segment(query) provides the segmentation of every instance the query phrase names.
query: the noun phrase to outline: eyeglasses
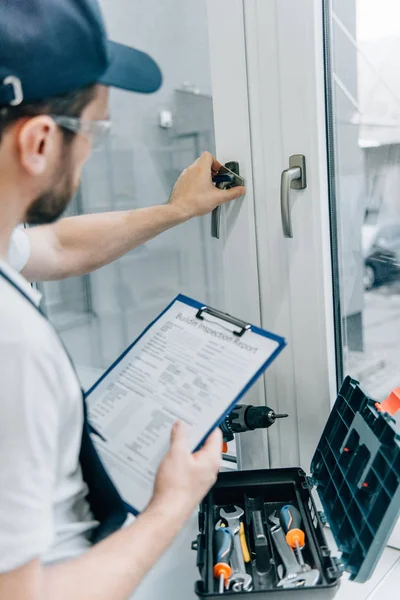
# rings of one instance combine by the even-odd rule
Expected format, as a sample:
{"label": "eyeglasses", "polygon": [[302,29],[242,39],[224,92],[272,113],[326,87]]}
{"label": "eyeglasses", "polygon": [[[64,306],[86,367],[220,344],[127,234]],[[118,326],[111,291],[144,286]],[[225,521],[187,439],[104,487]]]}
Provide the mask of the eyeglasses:
{"label": "eyeglasses", "polygon": [[86,135],[91,142],[94,148],[102,144],[102,143],[110,132],[112,124],[110,120],[87,120],[75,117],[53,115],[51,114],[50,116],[58,126],[71,132]]}

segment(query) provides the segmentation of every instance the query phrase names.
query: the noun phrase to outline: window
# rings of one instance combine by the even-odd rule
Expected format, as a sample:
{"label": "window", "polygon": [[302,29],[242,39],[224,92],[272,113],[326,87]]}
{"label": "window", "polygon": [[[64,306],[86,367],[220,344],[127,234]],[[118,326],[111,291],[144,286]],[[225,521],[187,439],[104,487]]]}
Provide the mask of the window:
{"label": "window", "polygon": [[[246,201],[221,207],[221,239],[211,236],[211,215],[191,220],[147,242],[113,263],[83,278],[45,284],[43,290],[49,316],[59,330],[77,368],[83,386],[86,390],[168,303],[179,293],[184,293],[210,305],[254,323],[260,323],[259,288],[254,231],[254,209],[250,171],[250,153],[243,9],[240,3],[229,3],[229,19],[227,21],[225,1],[207,10],[208,0],[169,0],[163,4],[156,0],[147,0],[145,11],[141,0],[117,0],[102,3],[110,38],[149,52],[159,63],[164,75],[163,87],[154,95],[142,95],[116,90],[111,91],[112,136],[109,144],[95,150],[83,173],[80,194],[70,209],[76,214],[127,210],[166,203],[178,175],[204,150],[217,151],[221,161],[237,160],[248,185]],[[263,403],[264,390],[261,383],[248,391],[248,403]]]}
{"label": "window", "polygon": [[336,299],[341,311],[341,322],[337,321],[337,331],[341,331],[341,356],[344,374],[350,374],[359,380],[367,393],[379,400],[387,396],[390,390],[400,384],[400,80],[400,6],[397,0],[333,0],[332,7],[333,118],[335,133],[336,202],[333,215],[336,221],[333,236],[337,243],[338,290]]}
{"label": "window", "polygon": [[[214,151],[213,107],[207,29],[208,25],[205,0],[194,0],[189,7],[185,0],[176,0],[163,8],[154,2],[137,18],[140,2],[118,0],[118,7],[105,4],[104,9],[108,27],[114,38],[145,49],[159,61],[165,76],[163,86],[157,94],[148,96],[115,90],[111,91],[111,112],[113,119],[113,133],[109,142],[95,150],[83,173],[81,189],[69,210],[70,215],[133,209],[166,203],[177,176],[205,150]],[[60,332],[74,360],[83,384],[87,388],[140,333],[180,291],[221,308],[225,308],[221,245],[210,236],[210,216],[203,219],[195,219],[152,240],[109,265],[86,276],[44,284],[44,295],[48,314]]]}

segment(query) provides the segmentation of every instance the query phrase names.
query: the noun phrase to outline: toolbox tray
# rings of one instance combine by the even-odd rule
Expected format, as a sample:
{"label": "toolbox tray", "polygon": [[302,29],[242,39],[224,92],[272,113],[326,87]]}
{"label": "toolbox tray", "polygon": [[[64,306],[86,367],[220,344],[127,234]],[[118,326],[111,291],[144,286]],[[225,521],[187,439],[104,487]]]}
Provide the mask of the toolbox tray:
{"label": "toolbox tray", "polygon": [[[320,592],[324,591],[323,599],[334,598],[341,574],[335,559],[331,557],[316,508],[311,497],[306,474],[301,469],[290,468],[284,469],[257,470],[221,473],[216,484],[202,503],[199,514],[199,526],[200,534],[197,541],[197,563],[202,579],[196,583],[196,593],[199,598],[220,598],[213,575],[213,534],[218,515],[217,506],[233,504],[244,506],[244,494],[254,497],[262,495],[271,513],[285,504],[295,504],[300,510],[309,550],[313,556],[317,557],[315,566],[323,573],[324,581],[316,587],[300,589],[270,589],[263,591],[239,592],[224,592],[226,596],[230,595],[238,600],[252,597],[257,598],[275,598],[283,600],[292,598],[294,592],[297,600],[317,599]],[[275,548],[271,550],[275,557]]]}
{"label": "toolbox tray", "polygon": [[[343,384],[322,435],[311,465],[311,478],[300,468],[271,469],[220,473],[217,482],[201,504],[199,514],[199,535],[195,544],[201,580],[196,583],[195,591],[199,598],[221,598],[213,574],[213,534],[221,506],[234,505],[245,507],[245,498],[262,496],[266,516],[286,504],[294,504],[300,511],[306,538],[304,561],[320,571],[321,577],[320,583],[313,587],[288,589],[276,588],[246,592],[227,591],[223,594],[239,599],[251,598],[289,600],[328,600],[336,595],[343,569],[349,571],[350,579],[362,583],[370,578],[400,515],[400,429],[393,417],[379,409],[379,404],[364,394],[355,380],[347,377]],[[317,489],[324,511],[324,518],[329,523],[338,548],[342,555],[341,559],[331,555],[324,534],[321,519],[311,495],[312,487]],[[280,561],[271,542],[270,547],[276,567]],[[270,540],[270,532],[265,528]]]}

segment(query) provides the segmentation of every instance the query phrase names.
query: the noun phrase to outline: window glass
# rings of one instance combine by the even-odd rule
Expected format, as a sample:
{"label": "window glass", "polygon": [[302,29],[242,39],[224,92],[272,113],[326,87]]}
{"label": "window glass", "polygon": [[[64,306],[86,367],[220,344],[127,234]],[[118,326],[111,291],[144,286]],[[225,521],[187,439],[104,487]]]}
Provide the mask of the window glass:
{"label": "window glass", "polygon": [[[109,143],[95,150],[84,172],[80,191],[70,208],[70,215],[133,209],[166,203],[178,175],[205,150],[214,151],[213,111],[207,24],[206,0],[145,0],[103,0],[102,4],[111,39],[148,51],[160,64],[164,78],[163,86],[157,93],[150,95],[135,94],[117,90],[111,92],[112,135]],[[84,387],[88,387],[165,307],[179,293],[185,293],[213,306],[224,308],[221,243],[211,237],[211,216],[195,219],[165,233],[132,251],[114,263],[86,276],[44,284],[44,295],[48,314],[59,330],[77,366]]]}
{"label": "window glass", "polygon": [[396,0],[332,0],[333,88],[335,139],[336,201],[337,237],[339,250],[338,267],[341,316],[342,353],[344,372],[358,379],[367,393],[378,399],[383,399],[392,388],[400,385],[400,2]]}

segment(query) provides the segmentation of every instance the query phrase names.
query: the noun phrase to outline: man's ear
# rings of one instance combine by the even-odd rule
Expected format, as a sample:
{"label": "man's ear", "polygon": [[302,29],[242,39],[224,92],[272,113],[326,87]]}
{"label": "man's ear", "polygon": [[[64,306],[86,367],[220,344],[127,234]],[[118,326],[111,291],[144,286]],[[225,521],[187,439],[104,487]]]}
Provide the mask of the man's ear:
{"label": "man's ear", "polygon": [[18,149],[22,166],[30,175],[39,176],[45,172],[49,162],[53,162],[54,153],[57,145],[58,135],[59,131],[57,126],[51,117],[44,115],[29,118],[22,126],[18,135]]}

